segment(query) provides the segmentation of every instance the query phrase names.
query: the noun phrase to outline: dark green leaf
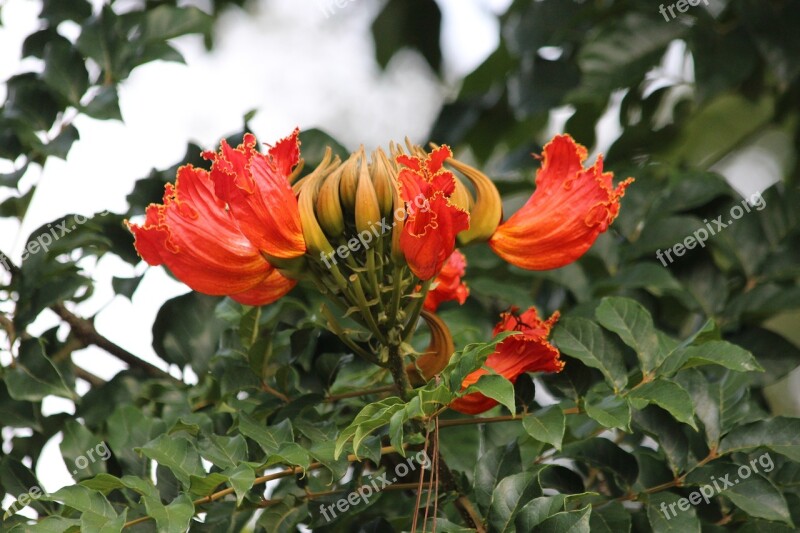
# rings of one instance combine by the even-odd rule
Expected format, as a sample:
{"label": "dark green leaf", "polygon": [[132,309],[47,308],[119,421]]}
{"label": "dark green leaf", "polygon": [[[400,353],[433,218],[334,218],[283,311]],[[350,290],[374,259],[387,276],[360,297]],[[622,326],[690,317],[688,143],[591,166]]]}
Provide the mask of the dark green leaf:
{"label": "dark green leaf", "polygon": [[676,383],[665,379],[658,379],[634,388],[627,396],[633,404],[642,406],[646,404],[654,404],[668,411],[676,420],[688,424],[694,429],[698,429],[694,420],[694,409],[688,392]]}
{"label": "dark green leaf", "polygon": [[741,426],[733,430],[721,440],[719,453],[729,453],[737,451],[749,451],[763,446],[786,456],[795,461],[800,461],[800,418],[776,417],[768,420],[764,420]]}
{"label": "dark green leaf", "polygon": [[587,319],[579,317],[565,317],[557,325],[553,333],[553,339],[557,347],[565,354],[580,360],[586,365],[601,371],[609,384],[616,391],[622,390],[627,385],[627,373],[622,354],[610,335],[593,322]]}
{"label": "dark green leaf", "polygon": [[533,438],[539,441],[550,444],[557,449],[561,449],[562,440],[564,435],[565,427],[565,417],[562,410],[558,405],[553,405],[539,410],[531,414],[526,415],[523,419],[523,426],[529,435]]}
{"label": "dark green leaf", "polygon": [[405,47],[411,47],[416,49],[423,55],[434,71],[438,71],[441,63],[441,53],[439,42],[442,16],[439,8],[433,0],[390,0],[384,7],[372,25],[372,32],[375,42],[375,50],[378,63],[385,68],[396,52]]}
{"label": "dark green leaf", "polygon": [[650,313],[636,301],[625,298],[607,297],[602,300],[595,313],[598,322],[604,327],[620,336],[623,342],[635,351],[642,365],[643,373],[648,374],[654,371],[660,364],[666,356],[659,347],[659,343]]}

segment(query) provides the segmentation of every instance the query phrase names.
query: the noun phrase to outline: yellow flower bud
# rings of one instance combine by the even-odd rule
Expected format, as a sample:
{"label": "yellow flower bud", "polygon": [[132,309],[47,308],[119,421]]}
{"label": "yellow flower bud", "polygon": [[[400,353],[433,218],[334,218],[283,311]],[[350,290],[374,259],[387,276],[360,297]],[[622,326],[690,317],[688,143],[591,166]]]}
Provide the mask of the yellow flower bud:
{"label": "yellow flower bud", "polygon": [[406,212],[405,203],[400,195],[399,187],[396,184],[392,187],[393,209],[391,216],[392,220],[392,250],[391,252],[393,261],[399,264],[405,264],[405,257],[400,245],[400,238],[403,232],[405,222]]}
{"label": "yellow flower bud", "polygon": [[324,179],[320,187],[316,202],[316,215],[320,225],[327,235],[334,237],[340,236],[344,233],[345,227],[344,219],[339,192],[342,167],[339,167]]}
{"label": "yellow flower bud", "polygon": [[333,252],[333,248],[323,233],[315,214],[314,207],[322,179],[332,170],[339,166],[339,161],[338,157],[332,160],[330,147],[328,148],[322,161],[316,169],[302,180],[298,198],[298,205],[304,237],[308,253],[313,256],[317,254]]}
{"label": "yellow flower bud", "polygon": [[381,217],[381,213],[376,192],[371,180],[365,154],[362,147],[361,153],[361,162],[358,177],[355,207],[355,216],[356,228],[358,232],[371,231],[374,226],[379,223]]}
{"label": "yellow flower bud", "polygon": [[393,165],[381,148],[372,153],[372,165],[371,172],[373,183],[380,207],[381,215],[386,216],[391,212],[393,203],[392,193],[393,183],[396,179],[397,173]]}
{"label": "yellow flower bud", "polygon": [[449,200],[452,204],[465,211],[470,212],[473,205],[474,201],[470,192],[460,179],[456,178],[455,181],[455,189]]}
{"label": "yellow flower bud", "polygon": [[356,198],[356,192],[358,181],[358,152],[351,155],[349,159],[343,164],[342,175],[340,181],[340,198],[341,204],[346,211],[353,212],[355,208]]}

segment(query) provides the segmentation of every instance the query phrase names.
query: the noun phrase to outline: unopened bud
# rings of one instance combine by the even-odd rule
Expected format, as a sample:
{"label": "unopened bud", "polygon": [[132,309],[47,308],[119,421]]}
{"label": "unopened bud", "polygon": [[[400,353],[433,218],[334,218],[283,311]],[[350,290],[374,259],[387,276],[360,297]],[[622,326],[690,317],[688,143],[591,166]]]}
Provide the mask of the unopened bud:
{"label": "unopened bud", "polygon": [[354,153],[342,166],[343,166],[340,182],[340,187],[339,191],[341,204],[344,209],[352,213],[355,209],[356,197],[356,193],[358,181],[358,153]]}
{"label": "unopened bud", "polygon": [[298,195],[298,205],[304,237],[308,253],[313,256],[321,252],[331,253],[333,248],[325,236],[316,217],[314,207],[322,179],[339,165],[338,157],[332,161],[330,148],[328,148],[322,162],[315,170],[303,179],[303,183]]}
{"label": "unopened bud", "polygon": [[371,180],[365,154],[362,148],[361,155],[361,164],[359,170],[356,195],[355,210],[355,216],[356,228],[358,232],[366,231],[370,231],[374,225],[380,221],[381,213],[376,192]]}
{"label": "unopened bud", "polygon": [[396,180],[396,171],[381,148],[372,153],[372,165],[371,172],[373,183],[379,204],[381,215],[386,217],[391,212],[393,203],[392,192],[393,184]]}
{"label": "unopened bud", "polygon": [[453,193],[450,198],[450,202],[458,208],[467,212],[470,212],[474,201],[471,194],[461,180],[455,177],[455,188]]}
{"label": "unopened bud", "polygon": [[316,216],[319,223],[322,228],[328,236],[335,237],[341,236],[344,232],[345,228],[344,218],[340,198],[340,180],[342,173],[342,167],[340,167],[323,179],[316,201]]}

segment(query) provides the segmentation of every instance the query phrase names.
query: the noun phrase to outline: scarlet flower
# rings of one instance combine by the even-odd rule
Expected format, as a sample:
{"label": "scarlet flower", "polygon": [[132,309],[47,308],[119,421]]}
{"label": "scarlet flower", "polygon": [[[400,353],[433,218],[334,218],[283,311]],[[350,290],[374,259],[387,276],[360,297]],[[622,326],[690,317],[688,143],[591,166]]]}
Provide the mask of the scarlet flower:
{"label": "scarlet flower", "polygon": [[[405,167],[400,172],[398,178],[401,185],[402,199],[410,205],[409,212],[400,239],[400,247],[412,272],[423,281],[433,278],[441,269],[454,250],[456,235],[469,227],[469,214],[451,203],[450,198],[455,189],[455,178],[452,173],[442,168],[445,160],[453,155],[447,145],[436,149],[424,158],[402,155],[397,156],[397,162]],[[425,200],[422,206],[418,205],[420,197]]]}
{"label": "scarlet flower", "polygon": [[260,305],[272,302],[286,294],[297,283],[279,273],[264,255],[286,258],[304,254],[305,249],[296,201],[287,178],[298,161],[299,154],[296,130],[291,136],[281,141],[265,155],[255,151],[256,138],[248,133],[242,144],[234,150],[223,140],[219,154],[203,153],[204,157],[214,160],[211,172],[188,165],[179,168],[175,185],[166,184],[162,205],[150,204],[143,225],[127,224],[135,239],[135,247],[142,258],[152,266],[165,265],[180,280],[196,291],[212,295],[226,295],[246,305]]}
{"label": "scarlet flower", "polygon": [[[494,335],[507,331],[517,331],[521,334],[509,336],[498,344],[496,350],[487,357],[484,366],[503,376],[513,383],[524,372],[560,372],[564,364],[560,359],[559,351],[546,340],[550,331],[560,315],[556,311],[550,318],[544,321],[539,318],[535,309],[532,307],[520,315],[516,315],[518,308],[513,308],[508,312],[501,314],[501,319],[494,329]],[[484,412],[498,404],[496,401],[479,393],[471,393],[454,400],[449,407],[464,414],[476,414]],[[490,373],[485,367],[471,373],[463,379],[462,390],[476,383],[482,376]]]}
{"label": "scarlet flower", "polygon": [[458,250],[454,250],[435,279],[434,284],[427,295],[424,304],[424,309],[434,313],[442,302],[455,300],[462,304],[464,303],[469,294],[469,289],[465,283],[461,281],[461,277],[465,275],[466,267],[466,259],[462,253]]}
{"label": "scarlet flower", "polygon": [[612,189],[613,174],[609,172],[603,173],[602,156],[598,156],[596,163],[591,168],[583,169],[583,163],[587,156],[586,148],[575,142],[570,135],[557,135],[544,148],[542,167],[537,171],[535,192],[523,207],[497,228],[489,241],[489,245],[501,258],[518,267],[530,270],[544,270],[557,268],[575,261],[589,249],[600,233],[604,232],[618,215],[620,198],[633,179],[628,178]]}

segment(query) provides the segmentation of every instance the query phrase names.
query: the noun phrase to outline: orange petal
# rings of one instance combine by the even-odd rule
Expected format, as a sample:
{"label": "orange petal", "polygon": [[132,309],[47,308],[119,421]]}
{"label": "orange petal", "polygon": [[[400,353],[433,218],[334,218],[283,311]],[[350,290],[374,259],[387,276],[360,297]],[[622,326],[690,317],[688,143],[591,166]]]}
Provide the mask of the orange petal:
{"label": "orange petal", "polygon": [[[528,372],[559,372],[564,364],[557,349],[548,342],[546,338],[559,316],[556,312],[546,321],[541,321],[533,307],[518,317],[513,312],[501,314],[501,320],[495,328],[495,335],[502,331],[519,331],[519,334],[508,337],[499,343],[495,351],[487,357],[484,366],[491,369],[494,373],[501,375],[513,383],[522,374]],[[496,401],[479,393],[471,393],[457,399],[449,405],[452,409],[467,414],[476,414],[481,413],[497,405]],[[481,376],[489,373],[484,367],[469,374],[462,383],[462,391],[477,382]]]}
{"label": "orange petal", "polygon": [[451,204],[441,191],[437,191],[432,198],[428,199],[427,209],[421,208],[416,211],[407,218],[400,240],[400,246],[407,262],[413,273],[423,281],[434,277],[441,269],[455,248],[455,238],[458,233],[469,227],[469,215]]}
{"label": "orange petal", "polygon": [[531,270],[543,270],[557,268],[575,261],[589,249],[599,234],[606,230],[619,213],[619,200],[624,194],[625,189],[634,179],[629,178],[613,188],[612,183],[613,173],[602,171],[602,156],[589,169],[583,169],[583,163],[587,156],[586,148],[578,144],[568,135],[558,135],[545,146],[542,166],[537,173],[535,192],[524,206],[499,227],[489,241],[491,248],[506,261],[521,268]]}
{"label": "orange petal", "polygon": [[241,145],[234,149],[223,140],[218,153],[206,152],[202,156],[213,161],[211,175],[215,183],[216,196],[227,203],[241,231],[258,249],[270,256],[278,258],[293,258],[304,254],[306,250],[296,198],[288,179],[292,169],[298,162],[299,152],[298,129],[291,136],[280,141],[266,155],[255,151],[256,139],[252,134],[246,134]]}
{"label": "orange petal", "polygon": [[423,310],[421,316],[429,327],[431,338],[429,345],[424,353],[418,357],[416,361],[408,364],[405,369],[413,386],[420,386],[432,378],[446,367],[455,351],[454,343],[449,329],[439,316],[431,312]]}
{"label": "orange petal", "polygon": [[464,303],[469,294],[469,289],[466,284],[460,280],[465,275],[466,267],[466,259],[462,253],[458,250],[454,250],[435,279],[434,284],[426,297],[423,308],[434,313],[441,303],[452,300],[456,300],[460,304]]}
{"label": "orange petal", "polygon": [[179,169],[175,185],[166,184],[163,205],[151,204],[147,209],[147,216],[143,225],[127,224],[135,238],[135,247],[144,260],[153,265],[166,265],[175,276],[194,290],[213,295],[228,295],[248,290],[256,286],[273,274],[274,269],[263,257],[259,251],[240,231],[230,212],[225,209],[225,204],[215,197],[213,190],[214,185],[207,171],[187,165]]}

